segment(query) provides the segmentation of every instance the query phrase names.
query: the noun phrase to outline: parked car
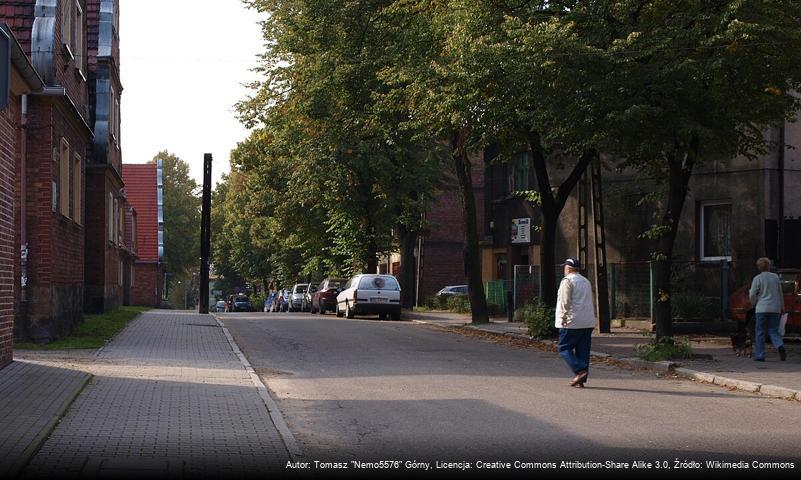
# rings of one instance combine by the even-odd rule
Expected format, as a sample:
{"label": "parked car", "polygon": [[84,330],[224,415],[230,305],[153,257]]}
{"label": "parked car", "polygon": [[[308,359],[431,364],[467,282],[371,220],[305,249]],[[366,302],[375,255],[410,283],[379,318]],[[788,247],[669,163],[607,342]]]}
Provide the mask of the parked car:
{"label": "parked car", "polygon": [[288,311],[290,312],[303,311],[305,303],[304,295],[310,284],[295,284],[292,289],[289,299],[288,306]]}
{"label": "parked car", "polygon": [[318,285],[317,289],[311,296],[310,308],[312,313],[317,313],[324,314],[328,311],[334,311],[336,308],[336,295],[341,292],[342,286],[346,283],[346,279],[332,278],[326,278]]}
{"label": "parked car", "polygon": [[289,299],[291,295],[290,290],[286,289],[281,289],[278,293],[278,305],[277,312],[284,312],[288,311]]}
{"label": "parked car", "polygon": [[455,295],[468,295],[468,285],[455,285],[453,286],[447,286],[443,288],[438,292],[437,292],[436,296]]}
{"label": "parked car", "polygon": [[[776,273],[779,275],[784,296],[785,308],[789,315],[786,326],[786,332],[801,332],[801,269],[779,269]],[[729,311],[730,319],[745,325],[749,322],[754,314],[754,307],[750,304],[749,296],[750,282],[731,293],[729,300]]]}
{"label": "parked car", "polygon": [[239,295],[234,298],[233,303],[233,307],[232,312],[249,312],[253,311],[252,304],[248,296],[243,295]]}
{"label": "parked car", "polygon": [[307,311],[311,312],[312,311],[311,307],[312,303],[312,295],[317,292],[318,286],[314,284],[309,284],[308,288],[304,293],[304,298],[303,302],[302,311]]}
{"label": "parked car", "polygon": [[226,302],[222,300],[220,300],[216,302],[215,307],[215,311],[218,312],[224,312],[226,308]]}
{"label": "parked car", "polygon": [[394,320],[399,320],[401,315],[400,295],[401,291],[400,286],[396,278],[391,275],[369,274],[360,274],[353,277],[344,285],[342,290],[337,296],[336,313],[338,317],[346,316],[351,319],[358,315],[377,315],[383,320],[389,316]]}

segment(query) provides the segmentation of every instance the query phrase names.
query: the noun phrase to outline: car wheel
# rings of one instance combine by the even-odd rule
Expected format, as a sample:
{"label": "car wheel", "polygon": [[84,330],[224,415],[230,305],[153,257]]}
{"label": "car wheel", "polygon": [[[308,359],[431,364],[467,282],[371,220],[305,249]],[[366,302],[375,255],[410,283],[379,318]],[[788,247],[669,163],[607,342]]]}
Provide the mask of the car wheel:
{"label": "car wheel", "polygon": [[345,314],[346,318],[351,319],[353,319],[355,316],[355,312],[351,308],[348,302],[346,302],[346,310]]}
{"label": "car wheel", "polygon": [[337,304],[335,311],[337,317],[341,318],[344,316],[340,309],[339,310],[339,305]]}
{"label": "car wheel", "polygon": [[381,320],[386,320],[387,318],[387,314],[383,313],[380,313],[378,317],[380,321]]}
{"label": "car wheel", "polygon": [[392,317],[391,317],[393,321],[399,321],[401,318],[401,312],[400,310],[396,310],[398,311],[392,313]]}

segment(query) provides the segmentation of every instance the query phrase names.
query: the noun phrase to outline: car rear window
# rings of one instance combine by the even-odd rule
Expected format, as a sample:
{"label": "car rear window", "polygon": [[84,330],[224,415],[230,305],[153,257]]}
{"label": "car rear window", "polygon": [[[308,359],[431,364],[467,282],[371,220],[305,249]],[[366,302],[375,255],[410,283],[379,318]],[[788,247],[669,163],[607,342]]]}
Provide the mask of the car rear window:
{"label": "car rear window", "polygon": [[377,276],[371,277],[362,277],[359,283],[359,289],[371,289],[380,290],[384,289],[389,290],[396,290],[400,288],[396,280],[392,277]]}
{"label": "car rear window", "polygon": [[329,279],[327,288],[332,289],[338,288],[342,286],[344,282],[343,280],[330,280]]}
{"label": "car rear window", "polygon": [[236,302],[248,302],[250,301],[248,297],[237,297],[235,301]]}
{"label": "car rear window", "polygon": [[307,289],[307,286],[305,285],[301,285],[303,286],[297,286],[296,289],[296,293],[305,293]]}

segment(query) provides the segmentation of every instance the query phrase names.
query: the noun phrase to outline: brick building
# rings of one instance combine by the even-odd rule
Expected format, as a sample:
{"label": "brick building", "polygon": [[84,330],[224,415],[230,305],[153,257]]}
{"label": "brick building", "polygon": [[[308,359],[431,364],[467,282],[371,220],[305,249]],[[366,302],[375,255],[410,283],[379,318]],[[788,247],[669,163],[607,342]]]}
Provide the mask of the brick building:
{"label": "brick building", "polygon": [[41,92],[32,93],[28,98],[28,123],[29,141],[17,175],[22,183],[17,192],[15,217],[18,245],[27,261],[21,262],[19,292],[15,291],[16,309],[15,336],[20,339],[46,343],[70,331],[82,318],[84,306],[84,279],[85,217],[84,213],[85,161],[92,144],[93,132],[89,125],[88,98],[85,0],[1,0],[0,5],[0,21],[8,24],[19,41],[21,48],[45,83]]}
{"label": "brick building", "polygon": [[126,213],[124,183],[121,175],[122,161],[120,130],[120,97],[121,93],[118,20],[118,0],[87,0],[87,29],[89,104],[89,118],[95,134],[93,144],[87,157],[86,174],[86,215],[87,219],[85,251],[85,310],[91,313],[99,313],[115,309],[123,303],[125,278],[124,263],[130,258],[124,244]]}
{"label": "brick building", "polygon": [[130,296],[131,304],[156,307],[160,305],[163,297],[165,265],[163,261],[163,186],[161,161],[157,164],[123,164],[123,175],[128,203],[136,212],[132,232],[137,257],[132,267]]}
{"label": "brick building", "polygon": [[[433,199],[425,218],[430,225],[430,233],[421,242],[422,258],[420,270],[420,303],[424,302],[426,298],[436,293],[445,286],[466,284],[466,277],[463,254],[465,234],[461,198],[457,185],[450,190],[443,192]],[[473,191],[477,213],[477,224],[479,239],[482,238],[482,220],[484,216],[484,165],[483,156],[473,156],[472,160],[472,173]]]}
{"label": "brick building", "polygon": [[4,73],[6,68],[10,68],[9,84],[0,81],[0,99],[5,98],[5,102],[0,101],[0,368],[12,361],[12,354],[14,323],[14,299],[18,289],[15,280],[15,273],[18,269],[18,251],[15,233],[15,209],[17,190],[17,170],[26,145],[26,120],[23,114],[27,107],[23,108],[23,103],[27,104],[29,94],[40,91],[45,85],[34,69],[10,29],[2,22],[0,29],[0,71]]}

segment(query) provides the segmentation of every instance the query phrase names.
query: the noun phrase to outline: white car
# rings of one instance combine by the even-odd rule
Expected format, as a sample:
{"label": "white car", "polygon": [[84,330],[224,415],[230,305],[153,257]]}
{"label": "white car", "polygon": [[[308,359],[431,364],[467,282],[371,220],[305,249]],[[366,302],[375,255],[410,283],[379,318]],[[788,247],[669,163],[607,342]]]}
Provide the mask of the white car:
{"label": "white car", "polygon": [[350,319],[358,315],[379,315],[380,320],[386,319],[388,315],[394,320],[399,320],[401,315],[400,295],[401,291],[400,286],[396,278],[391,275],[367,274],[359,274],[351,278],[343,287],[342,292],[337,295],[336,313],[338,317],[345,316]]}

